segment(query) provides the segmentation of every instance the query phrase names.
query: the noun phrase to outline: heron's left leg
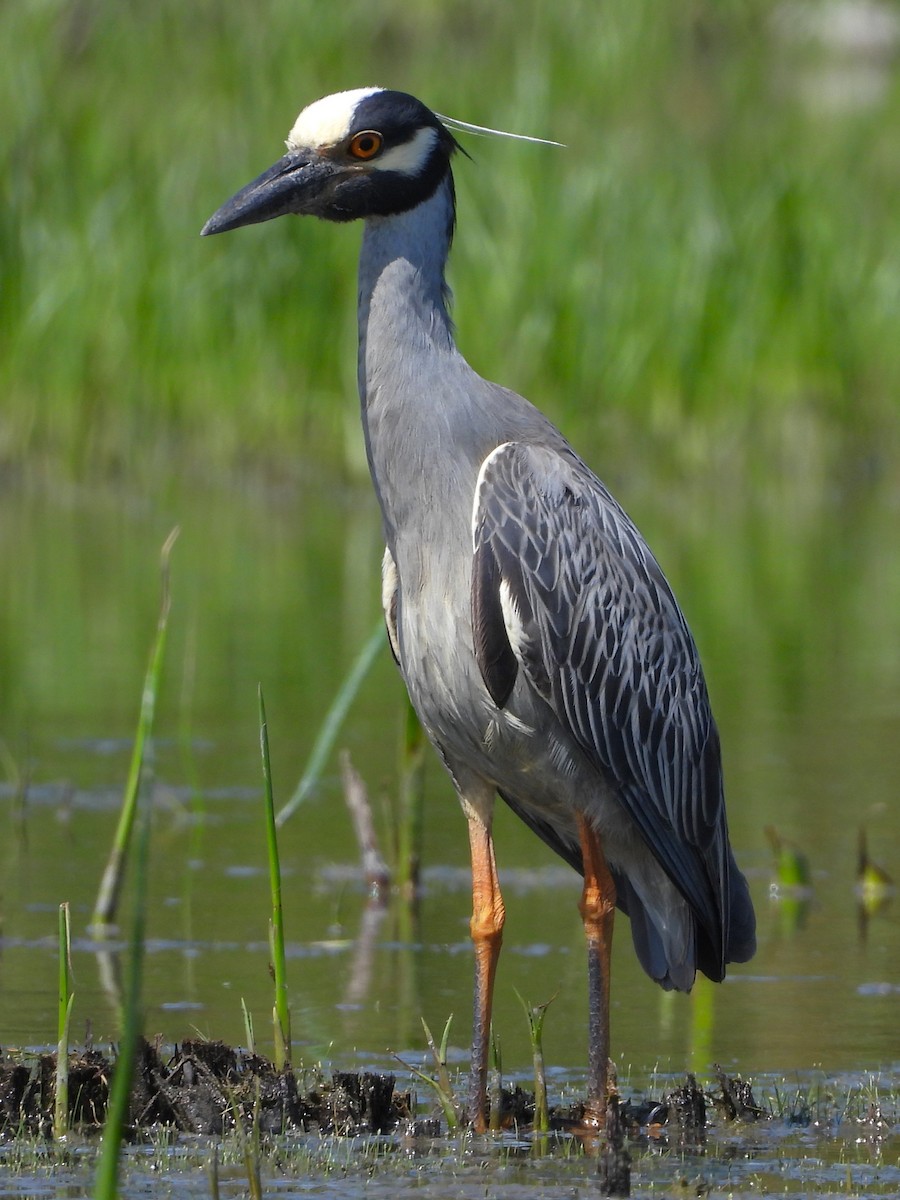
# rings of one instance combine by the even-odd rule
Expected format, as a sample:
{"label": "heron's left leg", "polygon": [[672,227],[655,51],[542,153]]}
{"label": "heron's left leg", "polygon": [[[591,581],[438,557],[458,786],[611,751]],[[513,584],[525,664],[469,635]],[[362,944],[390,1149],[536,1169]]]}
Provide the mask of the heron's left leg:
{"label": "heron's left leg", "polygon": [[473,909],[470,927],[475,955],[474,1011],[468,1120],[478,1132],[484,1132],[487,1123],[486,1096],[488,1053],[494,981],[501,946],[505,909],[498,880],[492,839],[490,806],[493,798],[491,794],[488,806],[471,807],[464,801],[471,849]]}
{"label": "heron's left leg", "polygon": [[607,1083],[610,1046],[609,1031],[610,965],[616,897],[616,890],[598,834],[587,817],[579,813],[577,820],[584,871],[584,885],[579,907],[586,936],[588,953],[589,1015],[589,1046],[587,1118],[599,1122],[605,1114],[607,1102]]}

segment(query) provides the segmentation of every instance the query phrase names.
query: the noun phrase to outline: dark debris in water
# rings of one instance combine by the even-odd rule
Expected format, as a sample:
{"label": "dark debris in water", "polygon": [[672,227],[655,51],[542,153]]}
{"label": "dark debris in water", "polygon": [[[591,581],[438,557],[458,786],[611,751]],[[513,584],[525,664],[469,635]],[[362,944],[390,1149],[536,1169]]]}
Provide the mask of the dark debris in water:
{"label": "dark debris in water", "polygon": [[728,1077],[717,1064],[715,1069],[717,1081],[721,1090],[721,1099],[717,1102],[721,1112],[726,1120],[754,1121],[766,1116],[767,1112],[757,1104],[753,1096],[750,1084],[737,1077]]}
{"label": "dark debris in water", "polygon": [[666,1108],[666,1124],[671,1136],[685,1146],[700,1148],[705,1141],[707,1117],[705,1096],[698,1086],[695,1077],[689,1074],[684,1084],[667,1094],[664,1101]]}
{"label": "dark debris in water", "polygon": [[[165,1056],[159,1043],[141,1041],[129,1104],[128,1125],[136,1136],[164,1126],[191,1135],[222,1136],[241,1124],[257,1123],[261,1133],[279,1134],[290,1130],[353,1137],[399,1132],[435,1137],[446,1131],[437,1117],[416,1117],[411,1094],[397,1089],[394,1075],[369,1072],[334,1072],[329,1080],[319,1076],[304,1088],[292,1068],[278,1069],[267,1058],[243,1053],[219,1041],[186,1040]],[[707,1099],[692,1076],[659,1100],[627,1101],[614,1095],[608,1110],[604,1152],[599,1167],[608,1195],[627,1195],[629,1171],[628,1141],[654,1140],[687,1149],[702,1148],[707,1124]],[[8,1057],[0,1061],[0,1132],[6,1135],[51,1133],[56,1081],[56,1057],[46,1053],[31,1065]],[[102,1128],[116,1062],[91,1047],[69,1056],[70,1125],[85,1131]],[[712,1102],[725,1119],[756,1120],[768,1114],[755,1103],[749,1085],[718,1072],[719,1093]],[[534,1096],[517,1087],[503,1091],[502,1127],[526,1133],[534,1116]],[[584,1134],[583,1105],[551,1109],[550,1128]]]}
{"label": "dark debris in water", "polygon": [[[256,1120],[262,1133],[280,1133],[290,1129],[356,1136],[389,1132],[410,1117],[410,1096],[396,1090],[394,1076],[368,1073],[335,1073],[330,1082],[320,1081],[302,1095],[292,1069],[279,1070],[262,1056],[242,1054],[222,1042],[194,1040],[183,1042],[165,1059],[159,1046],[142,1040],[129,1103],[128,1126],[137,1134],[163,1125],[185,1133],[219,1136],[235,1128],[237,1117],[247,1124]],[[49,1134],[52,1126],[56,1078],[56,1055],[42,1055],[33,1067],[14,1061],[0,1061],[0,1131],[7,1133]],[[115,1062],[94,1049],[70,1055],[69,1070],[70,1124],[84,1130],[103,1127]]]}

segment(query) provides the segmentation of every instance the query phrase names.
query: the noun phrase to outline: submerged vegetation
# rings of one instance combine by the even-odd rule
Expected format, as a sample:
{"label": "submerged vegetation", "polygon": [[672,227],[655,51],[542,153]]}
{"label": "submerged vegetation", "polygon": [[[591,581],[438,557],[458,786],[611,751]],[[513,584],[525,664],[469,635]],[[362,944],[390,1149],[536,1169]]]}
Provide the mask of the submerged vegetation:
{"label": "submerged vegetation", "polygon": [[661,6],[649,0],[514,6],[351,1],[323,16],[319,5],[272,0],[254,8],[167,0],[145,9],[106,1],[75,3],[3,5],[0,36],[11,53],[0,87],[5,123],[1,241],[0,462],[38,462],[73,476],[165,470],[173,450],[203,472],[249,467],[292,474],[320,456],[352,470],[362,461],[355,414],[355,235],[285,222],[219,246],[196,236],[209,211],[274,158],[299,106],[324,93],[375,81],[415,92],[441,112],[564,141],[563,150],[465,138],[472,159],[457,165],[462,221],[452,267],[461,345],[482,373],[518,388],[549,411],[583,447],[625,445],[634,435],[689,462],[711,457],[732,468],[782,455],[794,470],[828,470],[839,456],[876,470],[896,433],[900,343],[894,334],[900,289],[900,215],[894,133],[900,106],[891,66],[900,31],[893,7],[858,5],[861,34],[838,24],[833,9],[787,0]]}

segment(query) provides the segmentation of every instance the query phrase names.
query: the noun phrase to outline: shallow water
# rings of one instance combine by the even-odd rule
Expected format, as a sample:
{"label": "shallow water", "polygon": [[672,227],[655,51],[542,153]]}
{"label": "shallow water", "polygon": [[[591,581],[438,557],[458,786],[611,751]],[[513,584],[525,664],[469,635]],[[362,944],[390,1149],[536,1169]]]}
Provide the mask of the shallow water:
{"label": "shallow water", "polygon": [[[679,1144],[674,1130],[647,1127],[629,1141],[632,1197],[722,1195],[737,1198],[774,1194],[807,1199],[837,1195],[870,1198],[895,1196],[900,1188],[900,1096],[898,1076],[823,1079],[815,1074],[789,1082],[782,1078],[759,1078],[753,1094],[765,1116],[754,1122],[726,1122],[707,1100],[707,1130],[701,1140]],[[599,1193],[596,1149],[565,1134],[555,1134],[540,1142],[514,1129],[500,1136],[478,1137],[467,1134],[431,1137],[407,1133],[374,1137],[338,1137],[299,1133],[263,1139],[260,1169],[264,1195],[341,1197],[420,1196],[482,1200],[485,1195],[560,1200]],[[142,1196],[210,1196],[213,1160],[221,1196],[247,1195],[247,1170],[240,1141],[233,1133],[216,1140],[160,1132],[123,1150],[120,1194],[128,1200]],[[79,1197],[90,1193],[98,1142],[75,1134],[62,1146],[19,1138],[0,1143],[0,1200],[22,1200],[26,1197]],[[564,1093],[579,1094],[584,1078],[569,1072],[556,1078]],[[658,1075],[654,1095],[661,1096],[681,1081]],[[622,1090],[634,1096],[638,1081],[629,1079]]]}
{"label": "shallow water", "polygon": [[[98,1043],[118,1036],[117,956],[92,944],[85,931],[117,812],[158,603],[157,551],[174,523],[183,528],[173,555],[173,608],[164,687],[158,704],[154,834],[145,990],[147,1032],[173,1042],[193,1031],[243,1044],[242,997],[253,1014],[260,1046],[269,1045],[268,890],[260,815],[256,684],[264,683],[278,801],[285,803],[302,771],[327,704],[378,617],[379,521],[367,486],[349,487],[323,476],[307,489],[244,493],[169,482],[156,496],[9,491],[0,512],[0,730],[7,781],[1,793],[0,1046],[45,1047],[56,1037],[56,906],[67,899],[73,910],[76,1037],[90,1024]],[[662,994],[637,969],[625,920],[619,922],[613,981],[613,1044],[622,1074],[650,1080],[655,1070],[707,1074],[713,1061],[748,1075],[896,1070],[900,1061],[900,907],[896,900],[864,921],[855,896],[857,829],[865,823],[873,859],[900,878],[900,571],[897,486],[883,479],[795,494],[789,481],[764,497],[688,494],[664,505],[637,481],[618,487],[668,570],[700,644],[725,747],[731,835],[757,904],[761,949],[720,987],[701,982],[690,997]],[[469,894],[464,822],[439,766],[427,769],[423,898],[417,915],[395,902],[384,913],[368,909],[334,759],[318,791],[283,829],[281,840],[296,1057],[342,1065],[391,1065],[390,1050],[412,1058],[423,1051],[422,1015],[438,1031],[452,1012],[454,1060],[464,1061],[470,1018]],[[545,1025],[545,1052],[552,1074],[583,1071],[586,1003],[577,878],[504,810],[495,832],[508,912],[495,1013],[507,1071],[526,1071],[531,1058],[517,990],[536,1004],[556,996]],[[369,785],[377,814],[395,791],[403,694],[388,653],[381,654],[340,736]],[[798,843],[811,862],[813,897],[803,905],[770,899],[772,867],[765,826]]]}

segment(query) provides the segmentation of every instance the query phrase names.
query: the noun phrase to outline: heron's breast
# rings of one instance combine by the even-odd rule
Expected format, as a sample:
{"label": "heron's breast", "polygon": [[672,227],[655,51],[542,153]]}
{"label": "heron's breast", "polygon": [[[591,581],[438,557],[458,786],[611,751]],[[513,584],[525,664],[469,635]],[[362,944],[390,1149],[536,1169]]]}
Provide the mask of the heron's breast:
{"label": "heron's breast", "polygon": [[[426,730],[450,763],[477,772],[501,790],[513,791],[524,799],[533,794],[546,806],[552,791],[561,803],[571,803],[587,784],[585,760],[546,702],[531,688],[522,670],[507,704],[498,708],[487,689],[474,656],[469,594],[469,574],[462,588],[445,579],[433,592],[428,580],[419,580],[419,587],[407,591],[402,581],[399,611],[401,666],[412,702]],[[596,788],[596,777],[591,777],[588,787]]]}

